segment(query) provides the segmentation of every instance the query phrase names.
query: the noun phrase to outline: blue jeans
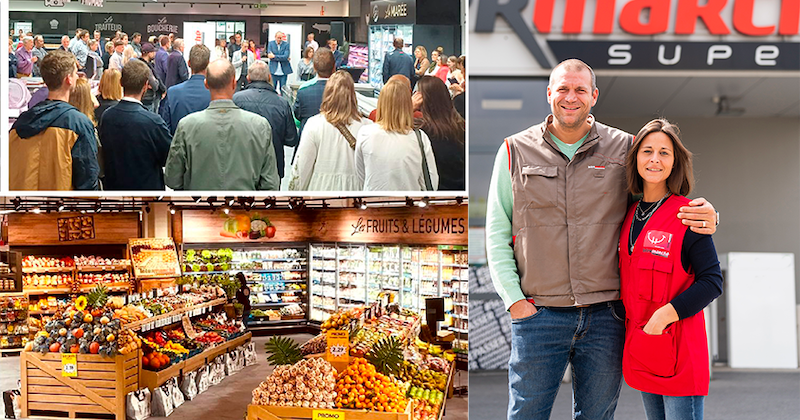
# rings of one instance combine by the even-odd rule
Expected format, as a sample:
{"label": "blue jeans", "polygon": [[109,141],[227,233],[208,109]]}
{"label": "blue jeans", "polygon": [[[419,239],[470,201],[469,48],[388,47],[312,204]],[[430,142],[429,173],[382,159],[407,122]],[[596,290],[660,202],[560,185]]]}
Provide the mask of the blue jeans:
{"label": "blue jeans", "polygon": [[703,420],[704,396],[694,396],[676,397],[653,394],[642,392],[642,398],[645,410],[647,420]]}
{"label": "blue jeans", "polygon": [[282,91],[281,87],[286,86],[287,76],[288,75],[278,75],[272,74],[273,81],[273,85],[280,96],[281,94],[282,96]]}
{"label": "blue jeans", "polygon": [[624,308],[621,301],[596,304],[583,308],[540,307],[534,315],[512,321],[512,347],[509,365],[509,397],[508,420],[548,420],[565,371],[570,362],[573,367],[572,379],[573,391],[573,418],[592,420],[613,419],[622,384],[622,352],[624,340]]}

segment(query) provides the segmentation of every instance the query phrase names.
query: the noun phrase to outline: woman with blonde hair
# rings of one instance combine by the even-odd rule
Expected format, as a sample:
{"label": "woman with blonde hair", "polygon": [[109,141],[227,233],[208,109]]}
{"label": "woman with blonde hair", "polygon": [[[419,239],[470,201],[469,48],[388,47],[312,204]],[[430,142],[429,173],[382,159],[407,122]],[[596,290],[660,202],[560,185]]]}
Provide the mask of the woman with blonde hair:
{"label": "woman with blonde hair", "polygon": [[308,119],[302,132],[301,140],[297,149],[289,189],[294,190],[325,191],[360,191],[363,184],[356,175],[354,159],[354,150],[356,146],[355,133],[359,133],[361,128],[372,123],[368,119],[361,117],[358,108],[353,79],[346,71],[339,70],[330,77],[325,86],[320,113]]}
{"label": "woman with blonde hair", "polygon": [[407,191],[436,190],[438,186],[438,173],[430,141],[427,134],[420,130],[414,129],[412,97],[409,85],[398,79],[390,80],[380,92],[376,116],[376,124],[364,127],[359,131],[355,157],[356,171],[365,191]]}
{"label": "woman with blonde hair", "polygon": [[129,44],[130,45],[126,45],[123,51],[123,66],[128,63],[129,60],[137,57],[136,52],[133,48],[133,46]]}
{"label": "woman with blonde hair", "polygon": [[69,99],[69,103],[79,110],[82,113],[89,117],[95,127],[98,125],[98,121],[95,115],[95,109],[96,107],[92,97],[90,84],[86,78],[78,78],[76,83],[71,90]]}
{"label": "woman with blonde hair", "polygon": [[97,98],[99,105],[95,110],[95,120],[98,125],[101,121],[101,118],[106,109],[114,105],[116,105],[123,96],[123,90],[120,82],[121,80],[121,71],[114,69],[110,69],[103,72],[99,86],[99,94]]}
{"label": "woman with blonde hair", "polygon": [[427,51],[425,47],[420,45],[415,48],[414,54],[416,58],[414,65],[415,75],[417,80],[423,76],[430,66],[430,62],[427,57]]}

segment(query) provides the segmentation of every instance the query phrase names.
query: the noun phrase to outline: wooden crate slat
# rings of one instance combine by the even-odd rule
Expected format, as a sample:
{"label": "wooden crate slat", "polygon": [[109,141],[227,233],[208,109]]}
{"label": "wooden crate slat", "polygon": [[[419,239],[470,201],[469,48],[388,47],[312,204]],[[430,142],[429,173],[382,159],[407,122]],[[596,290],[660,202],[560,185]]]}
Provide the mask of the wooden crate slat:
{"label": "wooden crate slat", "polygon": [[[93,354],[81,354],[79,362],[86,362],[99,363],[114,364],[115,360],[114,358]],[[62,358],[61,353],[55,353],[49,352],[44,354],[37,354],[38,359],[48,361],[56,361],[60,362]]]}
{"label": "wooden crate slat", "polygon": [[87,413],[110,414],[114,414],[99,405],[77,404],[42,403],[36,402],[32,402],[28,404],[30,410],[57,411],[61,411],[69,413]]}
{"label": "wooden crate slat", "polygon": [[[104,389],[113,389],[117,386],[115,381],[101,380],[95,380],[81,379],[82,383],[88,388],[96,391]],[[59,381],[50,377],[28,377],[28,384],[30,388],[30,385],[61,386],[63,390],[63,384]]]}
{"label": "wooden crate slat", "polygon": [[[77,379],[81,380],[86,379],[101,379],[112,380],[116,379],[116,375],[113,371],[109,372],[91,371],[82,371],[78,370],[78,375],[79,375]],[[47,372],[34,368],[28,368],[28,377],[46,377],[57,376],[61,377],[61,371],[60,367],[57,369],[52,369],[57,375],[51,375]]]}
{"label": "wooden crate slat", "polygon": [[280,418],[271,413],[263,406],[253,405],[249,405],[247,412],[247,420],[281,420]]}
{"label": "wooden crate slat", "polygon": [[[73,389],[72,389],[61,386],[29,385],[28,389],[29,395],[37,394],[58,395],[82,395]],[[115,390],[106,388],[92,389],[99,395],[106,397],[114,397],[116,394]]]}
{"label": "wooden crate slat", "polygon": [[85,404],[90,401],[85,397],[81,395],[64,395],[42,394],[37,394],[29,393],[28,396],[29,402],[45,402],[43,403],[51,402],[62,403],[81,404]]}
{"label": "wooden crate slat", "polygon": [[131,368],[136,368],[139,362],[138,358],[131,358],[125,360],[123,365],[126,371],[127,370]]}

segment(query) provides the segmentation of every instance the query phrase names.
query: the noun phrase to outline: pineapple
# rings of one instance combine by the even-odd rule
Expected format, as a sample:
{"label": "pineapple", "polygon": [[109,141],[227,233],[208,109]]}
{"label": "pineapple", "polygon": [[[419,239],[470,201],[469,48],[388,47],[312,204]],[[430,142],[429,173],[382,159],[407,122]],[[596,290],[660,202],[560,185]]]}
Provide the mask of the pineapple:
{"label": "pineapple", "polygon": [[87,308],[102,308],[106,305],[108,298],[108,290],[103,284],[98,285],[89,292],[87,296]]}
{"label": "pineapple", "polygon": [[273,365],[292,365],[303,359],[300,347],[295,341],[285,337],[274,336],[265,344],[265,348],[268,354],[268,361]]}
{"label": "pineapple", "polygon": [[375,343],[367,354],[366,359],[375,366],[378,371],[386,375],[399,373],[401,365],[404,360],[402,352],[403,350],[401,343],[396,337],[391,336],[382,339]]}

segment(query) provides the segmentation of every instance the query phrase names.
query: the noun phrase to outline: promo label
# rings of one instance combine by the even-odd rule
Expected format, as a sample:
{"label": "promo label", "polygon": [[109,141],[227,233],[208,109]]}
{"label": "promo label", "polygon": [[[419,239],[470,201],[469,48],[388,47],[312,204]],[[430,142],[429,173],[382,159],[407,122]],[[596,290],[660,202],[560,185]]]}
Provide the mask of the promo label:
{"label": "promo label", "polygon": [[77,360],[77,354],[62,354],[62,377],[78,377]]}
{"label": "promo label", "polygon": [[349,357],[348,351],[349,349],[349,332],[342,330],[329,330],[327,333],[327,339],[326,358],[328,362],[349,362]]}
{"label": "promo label", "polygon": [[646,231],[643,246],[644,251],[655,255],[669,258],[673,235],[673,234],[667,232],[655,230]]}
{"label": "promo label", "polygon": [[312,410],[312,420],[345,420],[345,412],[341,411],[323,410]]}

